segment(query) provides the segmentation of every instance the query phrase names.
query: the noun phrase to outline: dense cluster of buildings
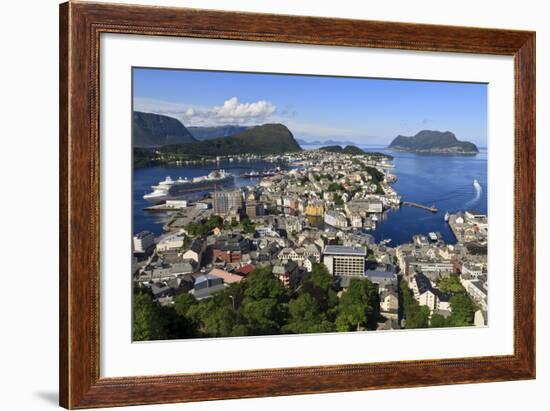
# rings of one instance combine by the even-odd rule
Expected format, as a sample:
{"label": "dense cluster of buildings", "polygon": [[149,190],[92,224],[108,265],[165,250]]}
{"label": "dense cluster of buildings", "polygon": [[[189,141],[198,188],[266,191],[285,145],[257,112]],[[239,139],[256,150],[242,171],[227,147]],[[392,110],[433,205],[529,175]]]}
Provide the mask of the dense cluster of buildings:
{"label": "dense cluster of buildings", "polygon": [[[188,292],[198,299],[206,298],[235,283],[245,280],[255,267],[270,266],[273,274],[285,287],[297,287],[311,272],[315,263],[322,263],[334,278],[334,287],[344,292],[353,278],[368,279],[378,286],[381,315],[380,329],[400,329],[403,323],[399,317],[399,281],[406,281],[418,302],[428,307],[430,312],[449,316],[451,308],[447,296],[437,288],[440,278],[457,275],[468,294],[480,310],[475,319],[479,325],[486,323],[487,297],[487,217],[470,211],[450,216],[449,223],[458,240],[457,244],[447,246],[436,233],[414,236],[409,243],[392,248],[383,243],[376,244],[368,231],[374,229],[386,209],[400,206],[400,198],[391,186],[396,178],[390,174],[391,166],[386,158],[378,156],[361,156],[313,151],[291,154],[285,160],[294,166],[261,179],[256,186],[213,191],[210,199],[201,202],[200,225],[216,215],[222,221],[205,235],[193,235],[183,226],[157,238],[149,232],[137,233],[133,239],[134,261],[134,281],[151,289],[156,299],[163,304],[170,304],[176,294]],[[191,203],[178,203],[178,207],[192,207]]]}
{"label": "dense cluster of buildings", "polygon": [[453,275],[457,277],[467,294],[474,303],[478,309],[475,316],[475,325],[487,325],[487,301],[488,297],[487,288],[487,215],[473,211],[449,215],[449,225],[458,240],[456,244],[450,245],[444,243],[436,236],[414,236],[411,244],[401,245],[394,250],[403,278],[409,285],[419,303],[428,307],[431,313],[437,313],[447,317],[451,314],[451,307],[449,303],[449,295],[438,288],[438,282]]}

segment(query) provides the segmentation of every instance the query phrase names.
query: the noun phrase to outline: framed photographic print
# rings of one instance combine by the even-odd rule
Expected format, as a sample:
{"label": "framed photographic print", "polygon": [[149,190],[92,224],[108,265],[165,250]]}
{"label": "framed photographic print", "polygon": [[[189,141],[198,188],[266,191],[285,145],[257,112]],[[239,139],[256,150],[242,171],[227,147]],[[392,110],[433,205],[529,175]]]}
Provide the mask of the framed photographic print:
{"label": "framed photographic print", "polygon": [[534,32],[197,10],[193,9],[69,2],[60,7],[60,404],[68,409],[527,379],[535,377],[535,36]]}

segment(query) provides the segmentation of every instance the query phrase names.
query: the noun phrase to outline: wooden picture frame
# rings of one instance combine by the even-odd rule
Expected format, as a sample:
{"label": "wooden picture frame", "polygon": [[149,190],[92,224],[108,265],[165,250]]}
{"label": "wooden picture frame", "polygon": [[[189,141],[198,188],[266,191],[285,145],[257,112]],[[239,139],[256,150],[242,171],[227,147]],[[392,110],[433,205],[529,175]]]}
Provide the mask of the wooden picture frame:
{"label": "wooden picture frame", "polygon": [[[60,327],[60,405],[67,408],[84,408],[269,396],[528,379],[535,378],[535,32],[322,18],[198,10],[193,9],[70,2],[60,5]],[[101,33],[111,33],[256,41],[446,52],[476,53],[513,56],[515,76],[515,130],[514,355],[451,359],[376,363],[170,375],[147,377],[100,378],[99,365],[99,235],[100,231],[99,180],[99,59],[100,37]]]}

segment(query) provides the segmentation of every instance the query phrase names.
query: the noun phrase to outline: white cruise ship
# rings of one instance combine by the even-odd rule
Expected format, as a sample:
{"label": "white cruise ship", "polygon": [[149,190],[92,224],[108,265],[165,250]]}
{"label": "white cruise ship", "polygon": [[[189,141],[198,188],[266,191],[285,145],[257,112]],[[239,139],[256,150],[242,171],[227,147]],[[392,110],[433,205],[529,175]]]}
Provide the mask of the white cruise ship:
{"label": "white cruise ship", "polygon": [[157,204],[164,202],[167,200],[181,199],[192,192],[214,190],[232,186],[234,185],[234,176],[224,170],[216,170],[205,176],[196,177],[192,179],[182,178],[175,180],[168,176],[166,179],[151,187],[153,191],[143,196],[146,201]]}

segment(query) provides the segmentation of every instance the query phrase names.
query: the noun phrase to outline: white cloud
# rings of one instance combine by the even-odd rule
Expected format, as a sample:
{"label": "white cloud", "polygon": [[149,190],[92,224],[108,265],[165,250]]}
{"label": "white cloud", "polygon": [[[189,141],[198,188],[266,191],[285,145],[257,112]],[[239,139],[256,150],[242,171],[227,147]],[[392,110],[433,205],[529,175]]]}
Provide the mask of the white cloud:
{"label": "white cloud", "polygon": [[202,107],[181,103],[167,102],[144,98],[135,98],[134,105],[135,110],[167,115],[177,118],[186,126],[211,126],[229,124],[239,124],[254,125],[263,123],[277,110],[276,106],[267,100],[261,100],[254,102],[240,102],[237,97],[232,97],[224,101],[221,106],[207,107]]}
{"label": "white cloud", "polygon": [[251,103],[240,103],[236,96],[224,101],[224,104],[220,107],[214,107],[210,112],[223,121],[247,121],[255,119],[265,119],[276,111],[276,106],[269,101],[263,100]]}
{"label": "white cloud", "polygon": [[361,129],[357,129],[333,124],[329,121],[313,121],[301,120],[294,109],[290,105],[279,110],[268,100],[261,100],[254,102],[240,102],[237,97],[232,97],[226,100],[220,105],[210,107],[193,105],[185,103],[168,102],[154,99],[135,97],[134,102],[134,110],[166,115],[178,119],[186,126],[212,126],[232,124],[251,125],[259,125],[268,122],[275,122],[285,124],[291,131],[295,137],[304,138],[308,140],[327,139],[361,141],[373,139],[372,130],[368,130],[367,124]]}

